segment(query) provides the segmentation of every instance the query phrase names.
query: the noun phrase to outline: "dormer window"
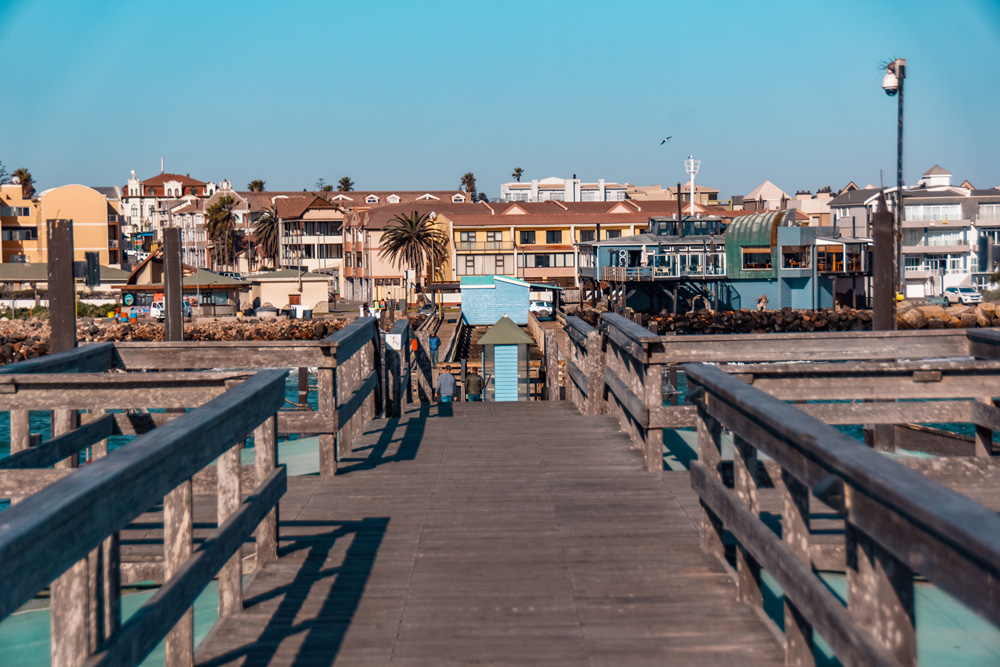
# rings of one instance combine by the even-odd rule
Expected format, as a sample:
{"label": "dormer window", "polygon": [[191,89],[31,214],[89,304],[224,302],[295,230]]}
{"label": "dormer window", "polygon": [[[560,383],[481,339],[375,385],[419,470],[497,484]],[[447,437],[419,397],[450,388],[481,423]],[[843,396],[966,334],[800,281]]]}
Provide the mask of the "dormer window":
{"label": "dormer window", "polygon": [[379,199],[376,195],[370,195],[365,198],[365,202],[369,204],[373,204],[378,203]]}
{"label": "dormer window", "polygon": [[451,197],[451,200],[455,203],[464,203],[465,201],[465,196],[460,194],[456,194]]}
{"label": "dormer window", "polygon": [[387,197],[387,202],[391,204],[396,204],[400,202],[400,197],[396,195],[391,195]]}
{"label": "dormer window", "polygon": [[148,195],[153,196],[155,195],[155,188],[150,187],[148,190]]}

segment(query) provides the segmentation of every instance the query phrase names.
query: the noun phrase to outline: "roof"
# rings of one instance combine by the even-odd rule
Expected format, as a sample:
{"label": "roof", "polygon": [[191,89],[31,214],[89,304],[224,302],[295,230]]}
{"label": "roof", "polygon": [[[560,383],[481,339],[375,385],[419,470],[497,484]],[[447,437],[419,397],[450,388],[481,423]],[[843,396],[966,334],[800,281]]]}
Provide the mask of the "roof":
{"label": "roof", "polygon": [[879,192],[878,188],[872,189],[854,189],[843,192],[829,201],[828,204],[831,208],[863,205]]}
{"label": "roof", "polygon": [[460,283],[461,287],[466,288],[480,288],[484,287],[493,288],[497,281],[518,285],[525,287],[530,287],[529,283],[519,279],[500,275],[485,275],[483,276],[461,276]]}
{"label": "roof", "polygon": [[478,345],[530,345],[534,343],[534,340],[520,329],[508,316],[504,315],[478,340]]}
{"label": "roof", "polygon": [[744,201],[749,200],[772,199],[784,197],[786,198],[789,196],[769,180],[765,180],[762,184],[757,187],[744,197]]}
{"label": "roof", "polygon": [[944,175],[951,176],[952,174],[938,165],[935,165],[922,175],[925,177],[929,176]]}
{"label": "roof", "polygon": [[262,272],[248,276],[246,280],[253,281],[273,281],[296,280],[300,279],[308,281],[329,281],[331,276],[309,272],[303,273],[294,269],[284,269],[275,271]]}
{"label": "roof", "polygon": [[117,187],[113,186],[89,186],[94,190],[106,196],[110,200],[114,201],[119,199],[119,191]]}
{"label": "roof", "polygon": [[335,211],[339,210],[336,205],[332,204],[321,197],[312,194],[308,194],[304,196],[281,198],[275,200],[278,217],[284,220],[301,218],[309,209],[327,209],[331,211]]}
{"label": "roof", "polygon": [[[778,246],[777,241],[777,229],[788,214],[794,215],[793,211],[784,210],[741,216],[733,219],[724,234],[727,265],[727,276],[731,278],[747,278],[762,279],[773,278],[776,274]],[[755,269],[747,270],[743,268],[741,250],[745,247],[761,247],[768,248],[772,256],[771,269]]]}
{"label": "roof", "polygon": [[[21,263],[8,262],[0,264],[0,282],[48,282],[47,263]],[[100,274],[101,283],[123,282],[128,278],[129,272],[109,266],[99,266]]]}
{"label": "roof", "polygon": [[207,183],[192,178],[188,175],[182,175],[166,173],[162,173],[142,181],[142,186],[156,186],[165,184],[166,182],[173,181],[179,182],[183,187],[190,186],[205,186]]}

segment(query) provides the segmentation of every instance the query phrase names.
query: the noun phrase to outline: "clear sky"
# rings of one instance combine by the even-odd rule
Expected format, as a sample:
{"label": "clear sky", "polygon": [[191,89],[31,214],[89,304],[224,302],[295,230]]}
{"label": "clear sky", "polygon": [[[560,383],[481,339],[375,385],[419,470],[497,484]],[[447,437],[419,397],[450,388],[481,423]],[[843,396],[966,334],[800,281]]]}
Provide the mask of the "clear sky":
{"label": "clear sky", "polygon": [[348,174],[360,189],[453,189],[467,170],[475,172],[480,190],[495,198],[515,167],[523,167],[526,179],[555,176],[667,185],[686,179],[682,160],[690,154],[704,161],[697,182],[721,189],[721,195],[744,194],[767,178],[786,191],[872,182],[895,180],[896,102],[881,91],[880,60],[908,58],[904,179],[910,184],[936,163],[981,188],[1000,185],[1000,0],[784,2],[702,0],[697,2],[437,2],[233,1],[115,2],[96,0],[0,0],[0,50],[4,62],[0,95],[0,158],[9,171],[28,166],[40,189],[70,183],[122,186],[132,168],[143,178],[157,174],[163,156],[167,171],[215,181],[228,177],[238,189],[254,178],[266,180],[268,190],[312,188],[319,176],[331,183]]}

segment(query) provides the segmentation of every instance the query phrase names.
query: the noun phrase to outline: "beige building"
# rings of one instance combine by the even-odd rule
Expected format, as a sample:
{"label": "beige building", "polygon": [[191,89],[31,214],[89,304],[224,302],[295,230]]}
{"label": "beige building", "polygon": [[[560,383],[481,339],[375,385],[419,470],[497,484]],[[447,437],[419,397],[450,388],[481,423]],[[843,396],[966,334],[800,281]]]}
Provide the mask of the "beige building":
{"label": "beige building", "polygon": [[247,303],[242,306],[256,308],[269,305],[281,311],[298,307],[317,312],[328,312],[329,293],[333,291],[333,280],[331,276],[305,272],[291,269],[284,269],[279,271],[255,273],[247,279],[250,286]]}

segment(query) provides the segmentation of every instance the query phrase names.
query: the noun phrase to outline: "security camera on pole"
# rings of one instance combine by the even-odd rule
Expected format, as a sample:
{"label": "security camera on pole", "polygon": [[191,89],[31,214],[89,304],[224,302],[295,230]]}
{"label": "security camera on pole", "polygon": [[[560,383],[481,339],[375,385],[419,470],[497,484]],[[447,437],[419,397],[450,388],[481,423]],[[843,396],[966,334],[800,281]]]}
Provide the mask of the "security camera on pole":
{"label": "security camera on pole", "polygon": [[895,235],[897,274],[897,291],[902,293],[905,288],[904,269],[902,254],[902,229],[901,222],[903,218],[903,136],[904,104],[904,82],[906,74],[906,59],[894,59],[885,65],[886,72],[883,78],[882,88],[889,97],[898,95],[897,159],[897,184],[895,200]]}

